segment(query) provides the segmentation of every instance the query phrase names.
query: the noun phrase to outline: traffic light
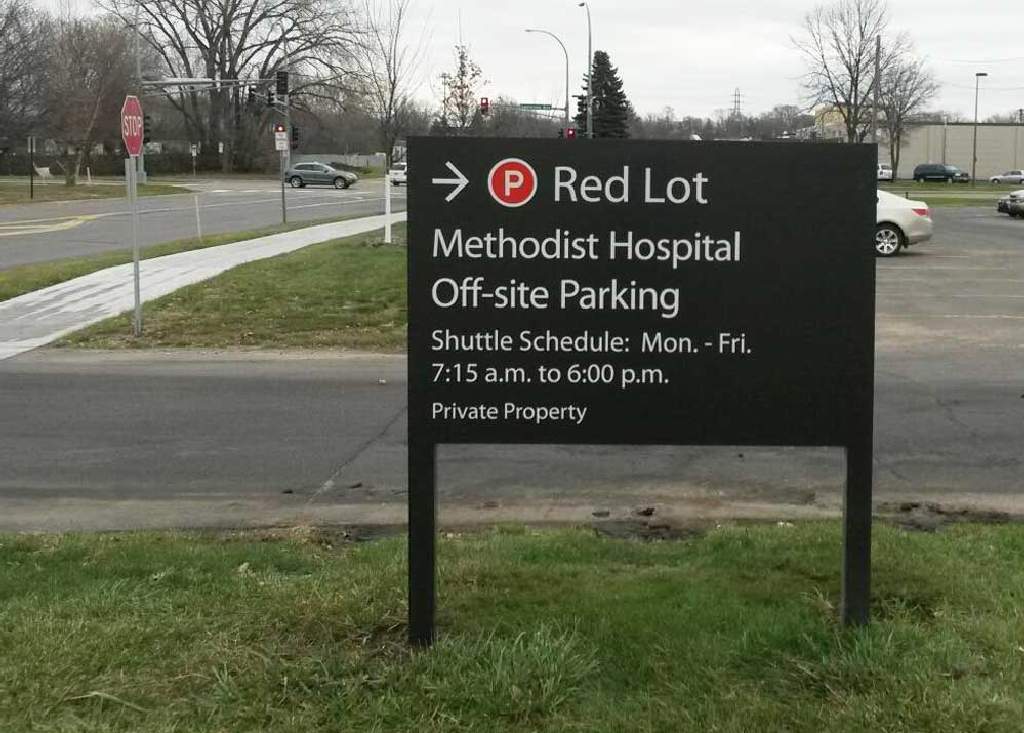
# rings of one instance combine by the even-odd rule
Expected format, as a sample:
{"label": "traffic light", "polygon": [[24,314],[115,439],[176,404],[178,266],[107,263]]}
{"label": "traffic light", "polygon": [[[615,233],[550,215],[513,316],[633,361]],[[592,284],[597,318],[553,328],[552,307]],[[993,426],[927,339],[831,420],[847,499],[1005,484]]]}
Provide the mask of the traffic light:
{"label": "traffic light", "polygon": [[275,98],[275,93],[273,89],[267,90],[267,98],[266,107],[271,108],[275,106],[276,99]]}
{"label": "traffic light", "polygon": [[274,133],[282,133],[286,132],[286,126],[282,123],[275,123],[273,127]]}
{"label": "traffic light", "polygon": [[289,95],[289,72],[285,71],[276,71],[276,92],[279,97],[283,97]]}
{"label": "traffic light", "polygon": [[292,149],[297,149],[299,144],[299,128],[293,125],[291,131],[291,145]]}
{"label": "traffic light", "polygon": [[146,144],[150,142],[150,132],[152,124],[150,115],[144,113],[143,118],[143,143]]}
{"label": "traffic light", "polygon": [[486,117],[489,113],[490,106],[489,103],[489,98],[483,96],[480,100],[480,114]]}
{"label": "traffic light", "polygon": [[577,129],[572,127],[566,128],[565,133],[565,137],[568,139],[577,139]]}

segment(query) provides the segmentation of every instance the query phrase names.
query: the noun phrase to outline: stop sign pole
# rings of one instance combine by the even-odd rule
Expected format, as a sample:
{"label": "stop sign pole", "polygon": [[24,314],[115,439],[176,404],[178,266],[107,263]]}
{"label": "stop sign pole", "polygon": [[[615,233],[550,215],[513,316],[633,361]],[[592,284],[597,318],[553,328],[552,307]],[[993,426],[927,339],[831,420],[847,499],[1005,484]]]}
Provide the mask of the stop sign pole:
{"label": "stop sign pole", "polygon": [[137,159],[142,150],[144,137],[144,119],[141,103],[137,97],[130,95],[125,98],[120,117],[122,139],[128,156],[125,160],[125,175],[128,199],[130,207],[133,259],[134,287],[134,304],[133,335],[138,338],[142,333],[142,309],[140,289],[140,257],[138,235],[138,224],[137,191],[138,173]]}

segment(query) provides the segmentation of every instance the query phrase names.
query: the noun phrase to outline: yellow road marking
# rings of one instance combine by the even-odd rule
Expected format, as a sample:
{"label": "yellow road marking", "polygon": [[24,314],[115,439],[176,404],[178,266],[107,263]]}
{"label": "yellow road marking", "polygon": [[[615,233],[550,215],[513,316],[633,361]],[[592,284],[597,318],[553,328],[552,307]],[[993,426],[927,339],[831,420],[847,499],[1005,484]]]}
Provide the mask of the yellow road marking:
{"label": "yellow road marking", "polygon": [[99,213],[98,215],[84,215],[69,217],[27,220],[21,220],[9,222],[0,222],[0,237],[50,233],[69,230],[89,221],[105,216]]}

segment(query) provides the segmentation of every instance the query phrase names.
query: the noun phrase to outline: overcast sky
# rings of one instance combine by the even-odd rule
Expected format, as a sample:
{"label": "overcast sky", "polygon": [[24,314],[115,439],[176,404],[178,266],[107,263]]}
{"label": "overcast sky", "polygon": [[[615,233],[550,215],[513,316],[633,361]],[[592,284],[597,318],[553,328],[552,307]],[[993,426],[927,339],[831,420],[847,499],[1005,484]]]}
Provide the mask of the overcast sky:
{"label": "overcast sky", "polygon": [[[756,114],[780,103],[801,103],[799,81],[804,65],[789,38],[799,32],[803,16],[816,4],[811,0],[712,0],[704,2],[658,0],[590,0],[595,48],[607,51],[620,72],[628,97],[641,115],[672,107],[678,115],[714,116],[716,110],[731,109],[734,90],[740,88],[744,114]],[[438,74],[453,67],[453,47],[461,33],[487,80],[481,96],[510,96],[521,102],[561,103],[564,93],[564,56],[551,38],[523,33],[526,27],[544,28],[560,36],[568,47],[573,95],[577,93],[586,64],[586,12],[571,0],[415,0],[415,36],[427,28],[420,97],[432,103],[438,102]],[[891,29],[909,31],[919,53],[928,60],[943,88],[932,106],[973,117],[975,71],[986,71],[979,106],[981,118],[1024,107],[1024,6],[1013,0],[890,0]],[[36,0],[51,7],[68,2],[84,11],[91,6],[91,0]]]}
{"label": "overcast sky", "polygon": [[[816,4],[808,0],[713,0],[706,2],[639,0],[590,0],[595,49],[607,50],[621,74],[627,95],[642,115],[670,106],[678,115],[713,116],[717,109],[731,109],[734,90],[740,88],[745,114],[766,111],[778,103],[800,103],[799,79],[804,67],[789,38],[799,32],[803,16]],[[485,88],[489,96],[509,95],[521,101],[559,103],[564,93],[564,55],[552,39],[522,32],[525,27],[544,28],[561,36],[569,51],[574,94],[586,67],[586,12],[573,0],[478,0],[459,2],[416,0],[422,16],[429,15],[432,32],[425,66],[437,74],[453,65],[451,48],[458,38],[460,9],[462,34],[489,83]],[[1024,106],[1024,7],[1012,0],[890,0],[891,29],[909,31],[919,54],[927,58],[943,87],[933,106],[973,116],[975,71],[987,71],[979,106],[981,118]],[[424,88],[424,96],[436,96],[436,81]],[[1002,58],[1001,62],[961,63]]]}

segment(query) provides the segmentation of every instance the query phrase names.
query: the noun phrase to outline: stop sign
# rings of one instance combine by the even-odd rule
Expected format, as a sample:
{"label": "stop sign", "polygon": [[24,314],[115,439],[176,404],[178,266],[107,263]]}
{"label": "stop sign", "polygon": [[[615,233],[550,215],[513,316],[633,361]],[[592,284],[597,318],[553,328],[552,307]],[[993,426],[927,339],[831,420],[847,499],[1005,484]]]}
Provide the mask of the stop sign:
{"label": "stop sign", "polygon": [[120,120],[122,137],[128,155],[132,157],[138,156],[142,149],[144,136],[143,125],[143,113],[141,103],[137,97],[130,95],[125,98],[122,108]]}

